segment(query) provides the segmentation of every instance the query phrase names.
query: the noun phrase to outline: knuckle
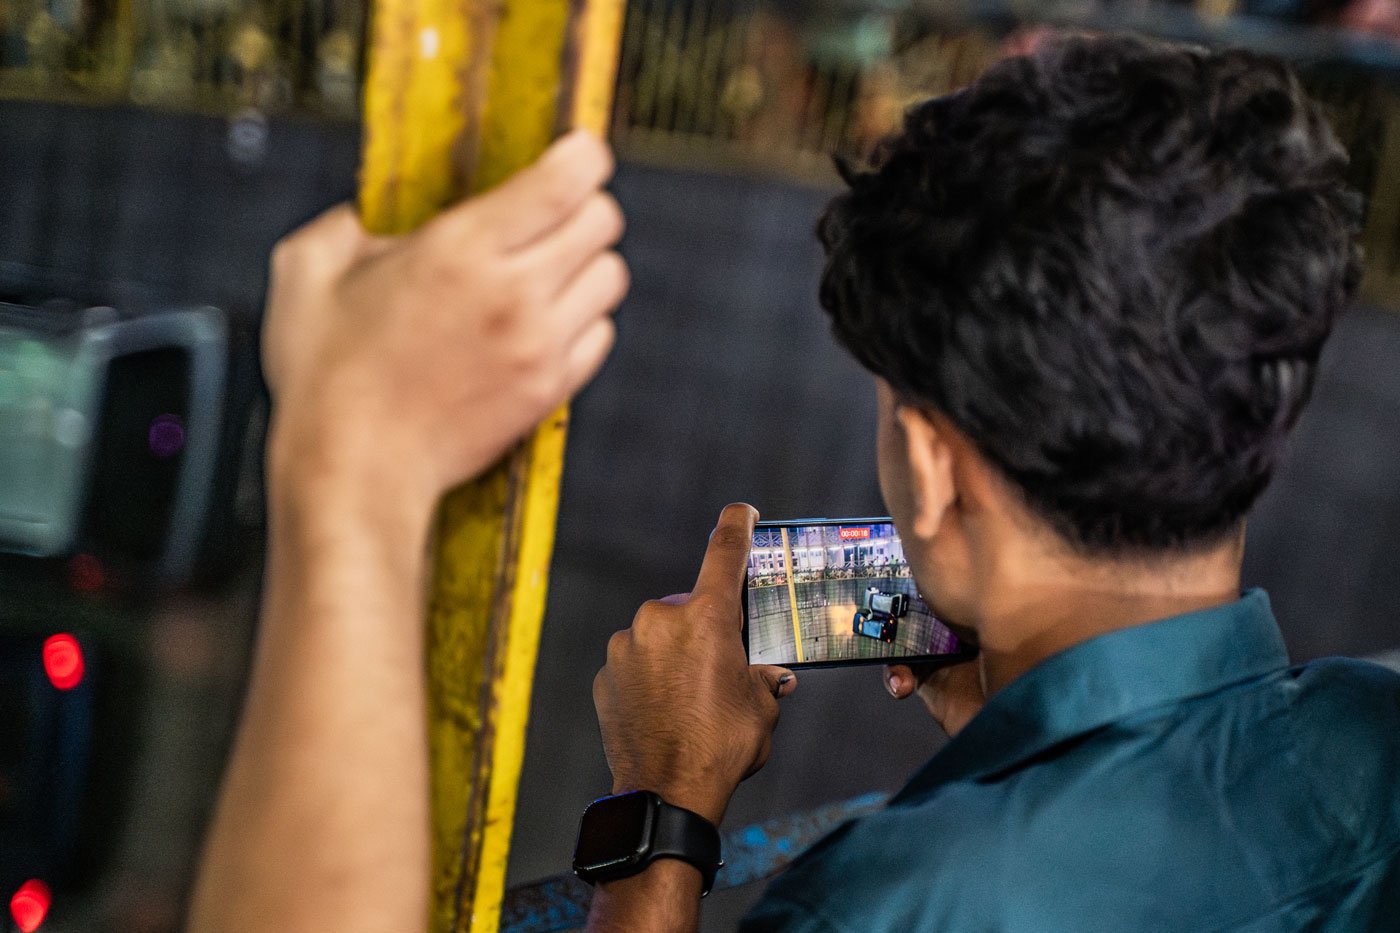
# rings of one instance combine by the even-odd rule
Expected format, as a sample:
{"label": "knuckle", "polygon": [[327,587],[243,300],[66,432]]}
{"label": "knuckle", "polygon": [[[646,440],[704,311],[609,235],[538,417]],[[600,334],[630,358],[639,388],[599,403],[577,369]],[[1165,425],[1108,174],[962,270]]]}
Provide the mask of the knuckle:
{"label": "knuckle", "polygon": [[568,213],[577,203],[579,190],[583,183],[578,171],[573,165],[563,164],[551,171],[544,173],[539,182],[539,196],[541,205],[546,212],[556,215]]}
{"label": "knuckle", "polygon": [[657,623],[657,617],[655,613],[648,613],[644,614],[640,614],[635,618],[632,627],[633,634],[640,640],[649,637],[655,630]]}
{"label": "knuckle", "polygon": [[478,241],[483,239],[486,226],[479,198],[469,197],[447,207],[419,230],[423,236],[439,242],[443,248],[458,250],[483,248]]}
{"label": "knuckle", "polygon": [[533,275],[526,278],[521,287],[520,292],[521,303],[527,311],[534,312],[548,307],[554,295],[554,290],[548,276]]}
{"label": "knuckle", "polygon": [[270,256],[271,265],[275,269],[318,261],[332,261],[336,256],[353,254],[356,247],[367,237],[354,210],[347,205],[341,205],[328,211],[281,238],[274,246]]}
{"label": "knuckle", "polygon": [[271,252],[270,263],[274,273],[285,272],[288,267],[296,263],[298,253],[302,250],[305,236],[305,230],[297,230],[286,235],[277,241]]}
{"label": "knuckle", "polygon": [[601,331],[598,339],[599,343],[598,354],[595,370],[605,362],[616,342],[617,336],[616,325],[608,318],[594,327],[600,327]]}
{"label": "knuckle", "polygon": [[465,282],[465,262],[446,251],[436,249],[432,241],[427,239],[419,239],[414,242],[409,257],[409,272],[413,279],[431,292],[454,293],[461,291]]}
{"label": "knuckle", "polygon": [[607,243],[613,243],[621,238],[626,228],[626,218],[619,202],[610,194],[606,192],[601,192],[595,196],[598,207],[596,209],[599,215],[598,228],[605,233]]}
{"label": "knuckle", "polygon": [[542,412],[548,412],[567,401],[569,394],[569,388],[568,383],[561,369],[557,368],[541,379],[542,387],[537,399],[537,404]]}
{"label": "knuckle", "polygon": [[537,409],[547,409],[563,399],[565,392],[565,381],[559,367],[553,367],[546,365],[540,356],[532,356],[529,361],[522,364],[526,374],[523,389],[524,397],[528,404]]}
{"label": "knuckle", "polygon": [[604,265],[604,272],[610,304],[616,304],[626,294],[630,287],[631,279],[630,269],[623,257],[617,251],[611,251],[604,254],[601,260]]}
{"label": "knuckle", "polygon": [[498,325],[503,329],[512,329],[516,331],[512,339],[512,349],[511,358],[517,366],[528,372],[535,373],[543,369],[550,357],[550,339],[541,329],[522,327],[518,315],[511,314],[505,315]]}
{"label": "knuckle", "polygon": [[614,158],[611,148],[603,140],[593,133],[586,133],[584,137],[584,142],[580,145],[577,160],[581,167],[580,173],[589,177],[607,176],[611,174],[614,166]]}
{"label": "knuckle", "polygon": [[[606,651],[607,653],[608,663],[612,663],[626,648],[630,637],[627,630],[619,630],[610,637],[608,642]],[[603,676],[601,671],[599,677]]]}
{"label": "knuckle", "polygon": [[341,204],[325,213],[313,226],[324,229],[327,238],[336,242],[356,243],[367,236],[356,210],[348,204]]}
{"label": "knuckle", "polygon": [[649,599],[640,606],[634,617],[633,624],[634,626],[643,620],[651,618],[665,609],[665,603],[658,599]]}
{"label": "knuckle", "polygon": [[534,274],[533,270],[520,269],[506,282],[502,291],[504,303],[512,315],[528,314],[545,306],[549,296],[541,275]]}
{"label": "knuckle", "polygon": [[469,288],[474,292],[479,289],[490,287],[492,278],[471,253],[433,249],[431,255],[431,267],[437,280],[455,291],[462,291]]}
{"label": "knuckle", "polygon": [[630,630],[635,638],[639,641],[645,641],[653,638],[664,626],[665,615],[670,609],[661,600],[648,600],[639,610],[634,619]]}

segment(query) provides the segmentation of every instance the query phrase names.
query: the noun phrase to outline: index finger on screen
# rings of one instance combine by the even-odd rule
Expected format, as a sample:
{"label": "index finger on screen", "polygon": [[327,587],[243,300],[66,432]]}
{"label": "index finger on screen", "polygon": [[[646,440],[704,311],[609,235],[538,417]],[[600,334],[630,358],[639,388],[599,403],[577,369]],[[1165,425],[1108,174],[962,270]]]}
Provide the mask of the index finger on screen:
{"label": "index finger on screen", "polygon": [[725,507],[711,536],[693,593],[722,598],[737,598],[744,579],[754,528],[759,513],[751,506],[743,503],[735,503]]}

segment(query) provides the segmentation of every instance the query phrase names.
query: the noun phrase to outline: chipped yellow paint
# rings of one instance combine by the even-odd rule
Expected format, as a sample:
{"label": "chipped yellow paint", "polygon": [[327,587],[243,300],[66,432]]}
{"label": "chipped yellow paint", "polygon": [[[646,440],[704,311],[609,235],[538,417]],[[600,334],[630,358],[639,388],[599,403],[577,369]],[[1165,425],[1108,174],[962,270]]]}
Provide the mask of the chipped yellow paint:
{"label": "chipped yellow paint", "polygon": [[[433,931],[497,930],[555,527],[568,412],[562,408],[488,475],[448,495],[439,514],[428,613],[428,668],[433,820]],[[465,191],[483,191],[533,160],[566,124],[606,131],[622,21],[622,0],[375,0],[365,98],[365,137],[359,201],[366,224],[377,233],[403,233],[416,227]]]}

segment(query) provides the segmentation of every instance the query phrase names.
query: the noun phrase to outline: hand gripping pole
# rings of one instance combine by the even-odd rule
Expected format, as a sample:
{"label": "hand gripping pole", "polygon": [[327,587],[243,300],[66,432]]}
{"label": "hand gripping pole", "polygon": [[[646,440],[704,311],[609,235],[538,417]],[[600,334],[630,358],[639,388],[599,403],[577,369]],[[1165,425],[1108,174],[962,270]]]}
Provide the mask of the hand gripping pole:
{"label": "hand gripping pole", "polygon": [[[446,496],[437,520],[428,605],[427,669],[433,817],[433,932],[497,930],[554,534],[568,411],[561,408],[488,474]],[[407,233],[463,194],[486,190],[534,160],[562,130],[579,125],[604,134],[610,111],[623,11],[620,0],[374,0],[364,102],[365,132],[359,196],[362,216],[371,233]]]}

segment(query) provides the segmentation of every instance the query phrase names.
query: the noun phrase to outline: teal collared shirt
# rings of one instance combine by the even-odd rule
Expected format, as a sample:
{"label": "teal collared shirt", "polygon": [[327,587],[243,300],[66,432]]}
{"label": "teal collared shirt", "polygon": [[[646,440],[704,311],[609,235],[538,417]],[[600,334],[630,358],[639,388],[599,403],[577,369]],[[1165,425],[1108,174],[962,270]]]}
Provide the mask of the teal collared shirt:
{"label": "teal collared shirt", "polygon": [[744,922],[743,930],[850,931],[978,930],[1017,931],[1400,930],[1400,675],[1373,664],[1335,659],[1290,667],[1266,594],[1255,589],[1234,603],[1100,636],[1052,657],[1007,686],[878,813],[848,823],[823,840],[776,880]]}

